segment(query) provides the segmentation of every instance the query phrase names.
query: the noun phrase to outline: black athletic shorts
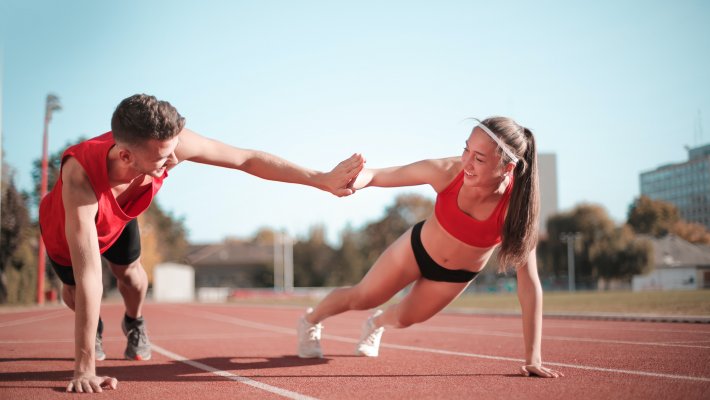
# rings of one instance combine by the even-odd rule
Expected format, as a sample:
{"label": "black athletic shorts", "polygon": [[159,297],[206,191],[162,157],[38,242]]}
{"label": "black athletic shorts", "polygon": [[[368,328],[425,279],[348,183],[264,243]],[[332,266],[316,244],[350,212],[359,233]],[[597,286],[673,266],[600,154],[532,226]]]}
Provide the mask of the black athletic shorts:
{"label": "black athletic shorts", "polygon": [[[117,265],[129,265],[140,257],[141,251],[140,234],[137,219],[133,219],[125,226],[123,231],[117,240],[101,255],[110,262]],[[64,266],[57,263],[48,256],[50,264],[60,279],[64,284],[74,286],[76,285],[73,274],[73,268],[70,266]]]}
{"label": "black athletic shorts", "polygon": [[421,221],[412,228],[411,243],[417,264],[423,277],[433,281],[461,283],[468,282],[474,279],[478,273],[466,270],[453,270],[442,267],[431,258],[424,248],[421,241],[421,231],[424,221]]}

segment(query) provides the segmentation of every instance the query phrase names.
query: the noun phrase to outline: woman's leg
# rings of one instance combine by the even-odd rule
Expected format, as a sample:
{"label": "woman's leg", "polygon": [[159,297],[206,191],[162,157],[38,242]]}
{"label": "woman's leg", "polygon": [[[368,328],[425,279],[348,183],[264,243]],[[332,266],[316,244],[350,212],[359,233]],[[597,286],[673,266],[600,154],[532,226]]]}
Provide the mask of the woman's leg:
{"label": "woman's leg", "polygon": [[424,322],[439,312],[464,291],[471,282],[461,283],[443,282],[433,281],[422,278],[417,281],[412,289],[402,301],[389,307],[373,321],[374,325],[378,327],[383,326],[390,326],[396,328],[405,328],[413,324]]}
{"label": "woman's leg", "polygon": [[362,310],[372,308],[384,303],[406,286],[421,276],[414,257],[410,241],[411,229],[409,229],[387,248],[379,257],[363,279],[355,286],[335,289],[316,306],[312,313],[306,315],[306,321],[312,324],[316,324],[329,317],[350,310]]}

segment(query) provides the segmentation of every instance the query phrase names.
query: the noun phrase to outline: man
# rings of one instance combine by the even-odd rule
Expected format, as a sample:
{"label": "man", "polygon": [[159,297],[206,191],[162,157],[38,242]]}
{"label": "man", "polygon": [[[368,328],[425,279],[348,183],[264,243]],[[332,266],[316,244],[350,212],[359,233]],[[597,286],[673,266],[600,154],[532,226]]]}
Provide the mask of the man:
{"label": "man", "polygon": [[342,197],[353,193],[352,182],[363,167],[364,161],[361,155],[355,154],[326,173],[303,168],[268,153],[237,148],[201,136],[184,128],[185,120],[170,103],[142,94],[124,99],[115,110],[111,122],[112,131],[68,148],[63,155],[60,177],[40,206],[40,224],[50,263],[62,281],[64,302],[75,312],[75,359],[74,376],[67,387],[67,391],[86,392],[102,392],[101,385],[116,389],[117,381],[114,377],[97,377],[95,370],[95,359],[105,359],[101,341],[102,324],[99,314],[102,286],[101,256],[105,257],[116,280],[126,308],[122,328],[127,337],[126,359],[150,360],[151,352],[142,311],[148,284],[147,277],[140,261],[140,238],[136,217],[147,209],[171,169],[184,160],[241,170],[264,179],[309,185]]}

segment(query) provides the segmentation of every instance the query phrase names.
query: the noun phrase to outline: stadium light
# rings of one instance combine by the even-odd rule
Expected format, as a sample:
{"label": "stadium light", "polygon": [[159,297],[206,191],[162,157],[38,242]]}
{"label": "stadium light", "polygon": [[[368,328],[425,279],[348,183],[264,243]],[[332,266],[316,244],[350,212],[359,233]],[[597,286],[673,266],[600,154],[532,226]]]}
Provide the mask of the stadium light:
{"label": "stadium light", "polygon": [[568,268],[568,290],[572,292],[576,291],[575,279],[574,250],[574,245],[577,239],[582,236],[580,232],[564,232],[560,235],[560,239],[562,242],[566,242],[567,246]]}
{"label": "stadium light", "polygon": [[[61,110],[61,106],[59,102],[59,98],[53,94],[48,94],[46,100],[46,104],[44,124],[43,142],[41,175],[40,198],[40,202],[47,193],[48,179],[48,128],[53,112]],[[41,305],[44,304],[44,287],[45,265],[46,260],[45,257],[46,250],[40,233],[39,241],[38,262],[37,287],[37,303]]]}

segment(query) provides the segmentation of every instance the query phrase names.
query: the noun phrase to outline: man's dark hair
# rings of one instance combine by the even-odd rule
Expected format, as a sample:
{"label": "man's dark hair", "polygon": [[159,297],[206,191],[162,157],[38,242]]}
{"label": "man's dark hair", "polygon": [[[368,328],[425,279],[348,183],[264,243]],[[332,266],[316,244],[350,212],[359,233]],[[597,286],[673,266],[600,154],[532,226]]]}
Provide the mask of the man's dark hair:
{"label": "man's dark hair", "polygon": [[111,119],[111,127],[115,140],[130,144],[139,144],[148,140],[153,139],[162,141],[171,139],[181,131],[185,124],[185,120],[169,102],[157,100],[154,96],[143,94],[136,94],[125,99],[118,105]]}

